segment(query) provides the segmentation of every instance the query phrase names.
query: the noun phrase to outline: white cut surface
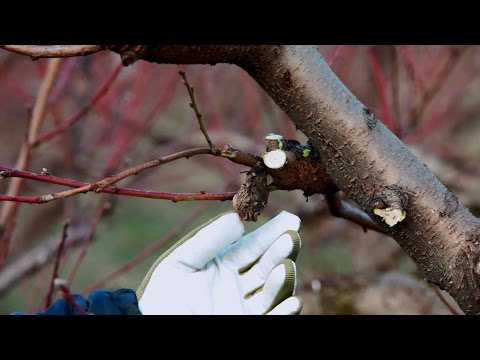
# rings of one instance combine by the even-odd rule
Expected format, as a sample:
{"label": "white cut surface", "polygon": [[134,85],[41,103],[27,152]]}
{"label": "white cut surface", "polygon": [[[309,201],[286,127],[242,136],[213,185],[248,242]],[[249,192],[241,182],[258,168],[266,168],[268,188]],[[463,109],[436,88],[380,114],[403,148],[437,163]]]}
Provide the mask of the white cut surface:
{"label": "white cut surface", "polygon": [[277,149],[266,153],[263,158],[264,162],[266,166],[272,169],[276,169],[280,168],[285,164],[286,160],[286,155],[285,151]]}
{"label": "white cut surface", "polygon": [[265,137],[266,140],[275,140],[279,141],[283,139],[283,136],[278,134],[271,133],[266,136]]}
{"label": "white cut surface", "polygon": [[375,209],[373,210],[374,214],[375,214],[383,218],[384,221],[391,227],[395,225],[405,219],[406,215],[405,211],[404,211],[400,209],[391,208],[387,208],[385,209]]}

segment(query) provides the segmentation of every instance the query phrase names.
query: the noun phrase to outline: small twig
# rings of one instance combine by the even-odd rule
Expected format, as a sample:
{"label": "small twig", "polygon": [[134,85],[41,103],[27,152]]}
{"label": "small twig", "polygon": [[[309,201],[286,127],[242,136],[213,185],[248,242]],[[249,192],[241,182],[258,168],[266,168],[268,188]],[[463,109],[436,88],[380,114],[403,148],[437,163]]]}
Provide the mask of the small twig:
{"label": "small twig", "polygon": [[359,209],[352,206],[348,203],[341,200],[338,192],[336,193],[326,193],[325,196],[330,212],[333,216],[340,217],[358,224],[365,229],[371,229],[384,234],[388,234],[386,230],[382,228],[379,224],[375,223],[367,214]]}
{"label": "small twig", "polygon": [[52,58],[81,56],[89,55],[104,50],[104,47],[97,45],[54,45],[48,46],[26,45],[1,45],[0,48],[9,51],[24,55],[30,56],[34,60],[41,58]]}
{"label": "small twig", "polygon": [[81,263],[87,254],[89,246],[91,243],[95,234],[96,227],[98,223],[102,217],[104,213],[111,205],[111,203],[107,201],[102,201],[100,206],[97,210],[91,223],[89,228],[89,232],[85,240],[79,255],[76,260],[71,269],[67,278],[67,283],[72,285],[75,274],[76,274]]}
{"label": "small twig", "polygon": [[439,299],[443,304],[451,313],[453,315],[460,315],[460,313],[446,300],[441,292],[437,286],[433,284],[431,284],[431,286]]}
{"label": "small twig", "polygon": [[215,146],[212,142],[203,123],[201,114],[196,103],[194,95],[194,90],[192,86],[188,83],[185,72],[181,71],[179,71],[180,76],[183,78],[183,82],[189,94],[191,101],[190,106],[194,111],[198,121],[201,130],[211,150],[212,154],[216,154],[217,150]]}
{"label": "small twig", "polygon": [[[0,201],[7,201],[20,202],[34,204],[40,204],[63,198],[69,197],[80,193],[84,193],[95,190],[92,188],[95,184],[90,184],[71,179],[67,179],[51,175],[43,175],[24,171],[20,171],[0,166],[0,177],[16,177],[72,187],[77,189],[57,193],[34,197],[22,196],[18,196],[0,195]],[[219,200],[221,201],[233,199],[235,192],[208,193],[204,192],[192,193],[180,193],[160,192],[108,186],[109,187],[102,188],[100,192],[119,195],[157,199],[161,199],[170,200],[174,202],[182,201],[203,200]],[[210,153],[210,149],[204,148],[207,153]]]}
{"label": "small twig", "polygon": [[66,120],[61,123],[53,129],[38,136],[38,137],[33,144],[33,146],[37,146],[40,144],[49,140],[53,137],[64,132],[68,129],[89,112],[104,96],[108,91],[110,87],[114,81],[118,76],[120,72],[123,68],[123,66],[120,62],[115,68],[112,73],[105,81],[100,87],[98,91],[83,108]]}
{"label": "small twig", "polygon": [[51,304],[54,287],[55,280],[58,276],[58,272],[63,251],[64,247],[68,234],[68,229],[70,222],[68,219],[63,226],[62,237],[57,250],[54,267],[51,280],[50,282],[48,291],[45,300],[45,304],[44,308],[47,309]]}

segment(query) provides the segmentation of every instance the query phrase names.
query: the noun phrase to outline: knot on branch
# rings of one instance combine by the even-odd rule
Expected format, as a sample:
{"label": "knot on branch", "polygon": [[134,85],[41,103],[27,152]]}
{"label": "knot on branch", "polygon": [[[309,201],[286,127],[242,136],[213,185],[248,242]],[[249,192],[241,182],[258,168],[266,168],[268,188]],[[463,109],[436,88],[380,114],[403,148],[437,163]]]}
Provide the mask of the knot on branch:
{"label": "knot on branch", "polygon": [[378,194],[371,202],[371,211],[377,216],[383,219],[390,227],[394,226],[405,219],[407,214],[406,211],[409,199],[408,194],[404,189],[396,185],[388,185],[381,190]]}
{"label": "knot on branch", "polygon": [[247,172],[246,179],[233,199],[233,205],[242,220],[251,221],[256,221],[258,216],[262,213],[266,206],[268,201],[269,191],[267,185],[267,172],[262,167],[256,171],[253,169]]}
{"label": "knot on branch", "polygon": [[338,191],[337,187],[324,169],[320,155],[315,146],[309,142],[305,146],[295,140],[281,140],[281,150],[285,152],[286,160],[282,167],[275,169],[267,169],[273,180],[271,184],[277,189],[286,190],[303,190],[305,198],[314,194],[319,194],[332,193]]}
{"label": "knot on branch", "polygon": [[6,178],[11,177],[11,173],[8,171],[0,171],[0,180]]}
{"label": "knot on branch", "polygon": [[[227,145],[221,155],[234,162],[246,165],[252,168],[247,174],[246,179],[233,200],[233,204],[242,220],[255,221],[267,205],[269,191],[276,190],[302,190],[306,197],[316,194],[332,193],[339,190],[327,174],[323,166],[319,152],[311,143],[304,145],[295,140],[285,140],[279,135],[271,134],[266,137],[266,148],[267,152],[263,154],[263,164],[260,157],[244,153]],[[267,185],[267,175],[272,176],[272,182]]]}
{"label": "knot on branch", "polygon": [[149,54],[150,50],[150,46],[140,45],[113,45],[109,49],[119,53],[121,57],[122,63],[124,66],[128,66],[132,64],[138,60],[144,58]]}

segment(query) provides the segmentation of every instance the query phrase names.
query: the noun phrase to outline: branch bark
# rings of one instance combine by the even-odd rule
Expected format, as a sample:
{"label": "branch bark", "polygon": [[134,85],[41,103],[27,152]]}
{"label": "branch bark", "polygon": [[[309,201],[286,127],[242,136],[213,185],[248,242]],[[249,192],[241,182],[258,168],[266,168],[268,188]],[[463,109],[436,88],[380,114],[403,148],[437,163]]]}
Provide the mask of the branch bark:
{"label": "branch bark", "polygon": [[[248,72],[286,113],[300,130],[306,134],[319,151],[327,173],[339,188],[392,236],[422,269],[428,281],[449,292],[467,314],[480,314],[480,222],[459,201],[408,149],[404,144],[381,123],[339,80],[314,46],[154,46],[144,50],[139,58],[159,63],[202,63],[213,64],[219,62],[235,63]],[[406,214],[406,219],[389,228],[372,210],[390,207],[401,208]],[[112,51],[123,52],[122,47],[111,47]]]}
{"label": "branch bark", "polygon": [[[318,150],[325,168],[335,185],[360,206],[363,210],[392,236],[422,269],[428,281],[449,292],[466,314],[480,314],[480,223],[436,177],[409,151],[407,147],[378,120],[339,80],[314,46],[110,46],[111,50],[120,53],[124,64],[129,64],[138,59],[160,63],[190,64],[194,63],[213,64],[221,62],[234,63],[247,71],[289,116],[299,130],[305,133]],[[405,212],[406,218],[390,227],[378,216],[374,214],[373,210],[390,208]]]}
{"label": "branch bark", "polygon": [[103,47],[98,45],[70,45],[68,46],[62,45],[44,46],[32,45],[1,45],[0,48],[16,53],[30,56],[34,60],[41,58],[48,58],[69,57],[89,55],[103,50]]}

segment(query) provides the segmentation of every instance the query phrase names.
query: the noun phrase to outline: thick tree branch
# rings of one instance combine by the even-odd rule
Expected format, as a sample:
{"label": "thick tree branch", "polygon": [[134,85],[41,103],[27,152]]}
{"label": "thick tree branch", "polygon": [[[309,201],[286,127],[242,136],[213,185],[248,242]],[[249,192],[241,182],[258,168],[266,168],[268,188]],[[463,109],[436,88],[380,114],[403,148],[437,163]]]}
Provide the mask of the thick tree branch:
{"label": "thick tree branch", "polygon": [[[300,130],[304,132],[319,150],[327,172],[340,189],[353,200],[387,231],[407,252],[423,270],[428,281],[436,284],[450,293],[466,313],[480,313],[479,241],[480,233],[480,223],[436,177],[341,83],[315,48],[308,46],[261,47],[246,69],[287,113]],[[389,228],[372,210],[384,208],[399,208],[406,212],[406,219]]]}
{"label": "thick tree branch", "polygon": [[[429,281],[448,291],[467,314],[480,314],[480,223],[436,177],[410,152],[406,146],[385,127],[339,80],[314,46],[111,46],[110,49],[121,54],[124,65],[139,59],[160,63],[193,63],[214,64],[219,62],[234,63],[246,70],[287,114],[299,129],[306,134],[319,151],[325,170],[336,186],[359,205],[368,215],[388,232],[418,264]],[[399,211],[405,214],[405,218],[389,227],[380,216],[375,215],[374,210]]]}
{"label": "thick tree branch", "polygon": [[[480,313],[480,267],[479,263],[480,223],[436,177],[410,152],[406,146],[385,127],[339,80],[314,46],[154,46],[143,50],[142,59],[160,63],[204,63],[231,62],[243,67],[290,117],[297,127],[306,134],[319,151],[326,170],[337,186],[364,210],[398,242],[423,270],[427,279],[450,293],[466,313]],[[406,213],[406,219],[389,228],[372,210],[398,208]],[[112,50],[122,53],[122,47],[111,47]]]}

